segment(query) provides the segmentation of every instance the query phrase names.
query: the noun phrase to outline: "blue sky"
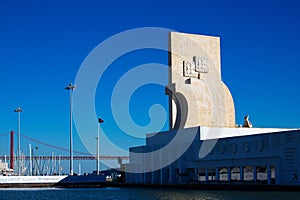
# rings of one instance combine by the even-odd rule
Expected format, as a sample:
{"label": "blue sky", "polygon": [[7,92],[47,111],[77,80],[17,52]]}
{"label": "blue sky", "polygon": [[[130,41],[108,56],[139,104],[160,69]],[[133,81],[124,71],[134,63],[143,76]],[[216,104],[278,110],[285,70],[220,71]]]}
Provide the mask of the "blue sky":
{"label": "blue sky", "polygon": [[[235,103],[237,124],[242,124],[244,115],[249,114],[254,127],[300,127],[300,94],[299,90],[300,42],[300,17],[298,1],[194,1],[190,0],[180,1],[46,1],[17,1],[0,0],[0,134],[17,129],[17,115],[12,111],[19,106],[23,107],[22,120],[22,134],[54,145],[69,148],[69,95],[63,88],[70,82],[74,82],[78,70],[86,57],[99,43],[120,32],[139,27],[161,27],[173,29],[182,32],[217,36],[221,38],[222,78],[232,92]],[[121,143],[123,148],[143,143],[143,141],[127,137],[118,128],[111,117],[109,104],[113,86],[121,75],[136,65],[151,62],[167,64],[167,53],[154,50],[131,52],[115,61],[105,73],[98,86],[96,98],[96,110],[106,122],[100,126],[109,133],[111,140]],[[149,85],[139,89],[132,98],[130,109],[133,117],[139,125],[147,124],[149,120],[147,113],[150,104],[159,103],[167,108],[167,98],[162,87]],[[74,130],[74,150],[86,151]],[[0,137],[0,154],[7,153],[7,136]],[[48,154],[54,150],[41,147],[41,153]],[[27,143],[23,141],[22,151],[27,152]]]}

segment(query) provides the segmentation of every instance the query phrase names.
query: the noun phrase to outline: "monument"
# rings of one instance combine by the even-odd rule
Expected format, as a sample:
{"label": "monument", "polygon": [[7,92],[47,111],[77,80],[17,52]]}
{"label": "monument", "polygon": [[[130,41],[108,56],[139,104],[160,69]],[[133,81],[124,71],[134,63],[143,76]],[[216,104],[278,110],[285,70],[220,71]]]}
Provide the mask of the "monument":
{"label": "monument", "polygon": [[169,83],[165,91],[169,95],[170,119],[170,130],[147,135],[146,144],[142,146],[130,148],[130,163],[125,165],[126,183],[143,184],[178,185],[176,184],[196,185],[201,182],[210,186],[215,184],[218,189],[221,185],[233,185],[234,187],[246,185],[246,189],[250,186],[258,187],[266,185],[269,189],[278,186],[300,186],[300,171],[299,167],[300,159],[299,147],[300,139],[300,129],[253,128],[248,115],[245,116],[243,127],[236,127],[234,103],[229,90],[223,82],[221,76],[220,43],[220,37],[206,36],[172,32],[169,35]]}
{"label": "monument", "polygon": [[[169,37],[169,87],[176,92],[181,94],[186,98],[188,116],[184,128],[199,126],[218,127],[235,127],[235,112],[233,99],[229,90],[222,80],[221,76],[220,37],[189,34],[174,32],[170,32]],[[170,128],[178,128],[175,124],[175,120],[178,115],[176,107],[172,93],[168,93],[169,97],[169,106]]]}

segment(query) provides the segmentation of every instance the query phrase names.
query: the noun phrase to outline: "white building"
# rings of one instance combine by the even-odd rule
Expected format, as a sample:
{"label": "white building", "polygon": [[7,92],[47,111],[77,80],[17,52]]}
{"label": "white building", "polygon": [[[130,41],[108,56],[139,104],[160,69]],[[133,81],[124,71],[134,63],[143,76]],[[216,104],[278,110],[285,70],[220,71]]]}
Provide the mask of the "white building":
{"label": "white building", "polygon": [[[126,166],[127,171],[140,173],[126,173],[126,183],[165,184],[180,184],[200,182],[242,182],[246,183],[255,182],[264,184],[293,185],[300,185],[300,171],[299,167],[300,161],[300,145],[300,130],[274,129],[227,128],[217,140],[210,136],[204,137],[208,133],[216,133],[220,131],[220,128],[196,127],[184,129],[179,132],[175,130],[159,133],[154,136],[149,135],[145,146],[131,148],[130,163]],[[154,151],[161,148],[169,143],[175,136],[175,134],[180,134],[184,137],[190,134],[195,136],[192,142],[180,157],[169,165],[154,171],[149,171],[147,166],[152,165],[152,163],[159,162],[170,159],[170,154],[183,147],[188,141],[180,140],[182,141],[174,145],[175,148],[168,153],[164,153],[150,158],[141,154],[139,158],[131,155],[135,153]],[[202,158],[198,157],[201,147],[208,148],[207,155]],[[204,144],[205,140],[209,144]]]}

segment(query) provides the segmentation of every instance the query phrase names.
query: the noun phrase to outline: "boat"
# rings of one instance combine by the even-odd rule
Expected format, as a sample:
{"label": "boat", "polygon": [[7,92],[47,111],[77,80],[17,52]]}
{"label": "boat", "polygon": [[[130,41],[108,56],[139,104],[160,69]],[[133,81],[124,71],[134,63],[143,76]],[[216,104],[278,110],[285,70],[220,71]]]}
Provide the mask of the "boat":
{"label": "boat", "polygon": [[4,162],[3,163],[0,159],[0,176],[5,176],[9,175],[7,176],[13,175],[14,171],[14,170],[9,168],[8,165],[8,163]]}
{"label": "boat", "polygon": [[8,168],[8,163],[4,162],[0,160],[0,187],[49,187],[53,186],[61,181],[67,177],[67,175],[62,175],[40,176],[16,176],[13,169]]}
{"label": "boat", "polygon": [[49,187],[53,186],[61,181],[67,177],[66,175],[61,175],[57,176],[0,176],[0,187]]}

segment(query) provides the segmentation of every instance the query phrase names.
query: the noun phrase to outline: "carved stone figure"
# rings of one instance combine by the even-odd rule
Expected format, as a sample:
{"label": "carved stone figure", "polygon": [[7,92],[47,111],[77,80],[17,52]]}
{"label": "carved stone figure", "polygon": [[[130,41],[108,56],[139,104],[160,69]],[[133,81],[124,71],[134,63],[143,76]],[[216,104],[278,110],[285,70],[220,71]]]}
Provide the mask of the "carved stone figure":
{"label": "carved stone figure", "polygon": [[249,120],[249,115],[246,115],[244,118],[244,123],[243,127],[248,128],[252,128],[252,124]]}

